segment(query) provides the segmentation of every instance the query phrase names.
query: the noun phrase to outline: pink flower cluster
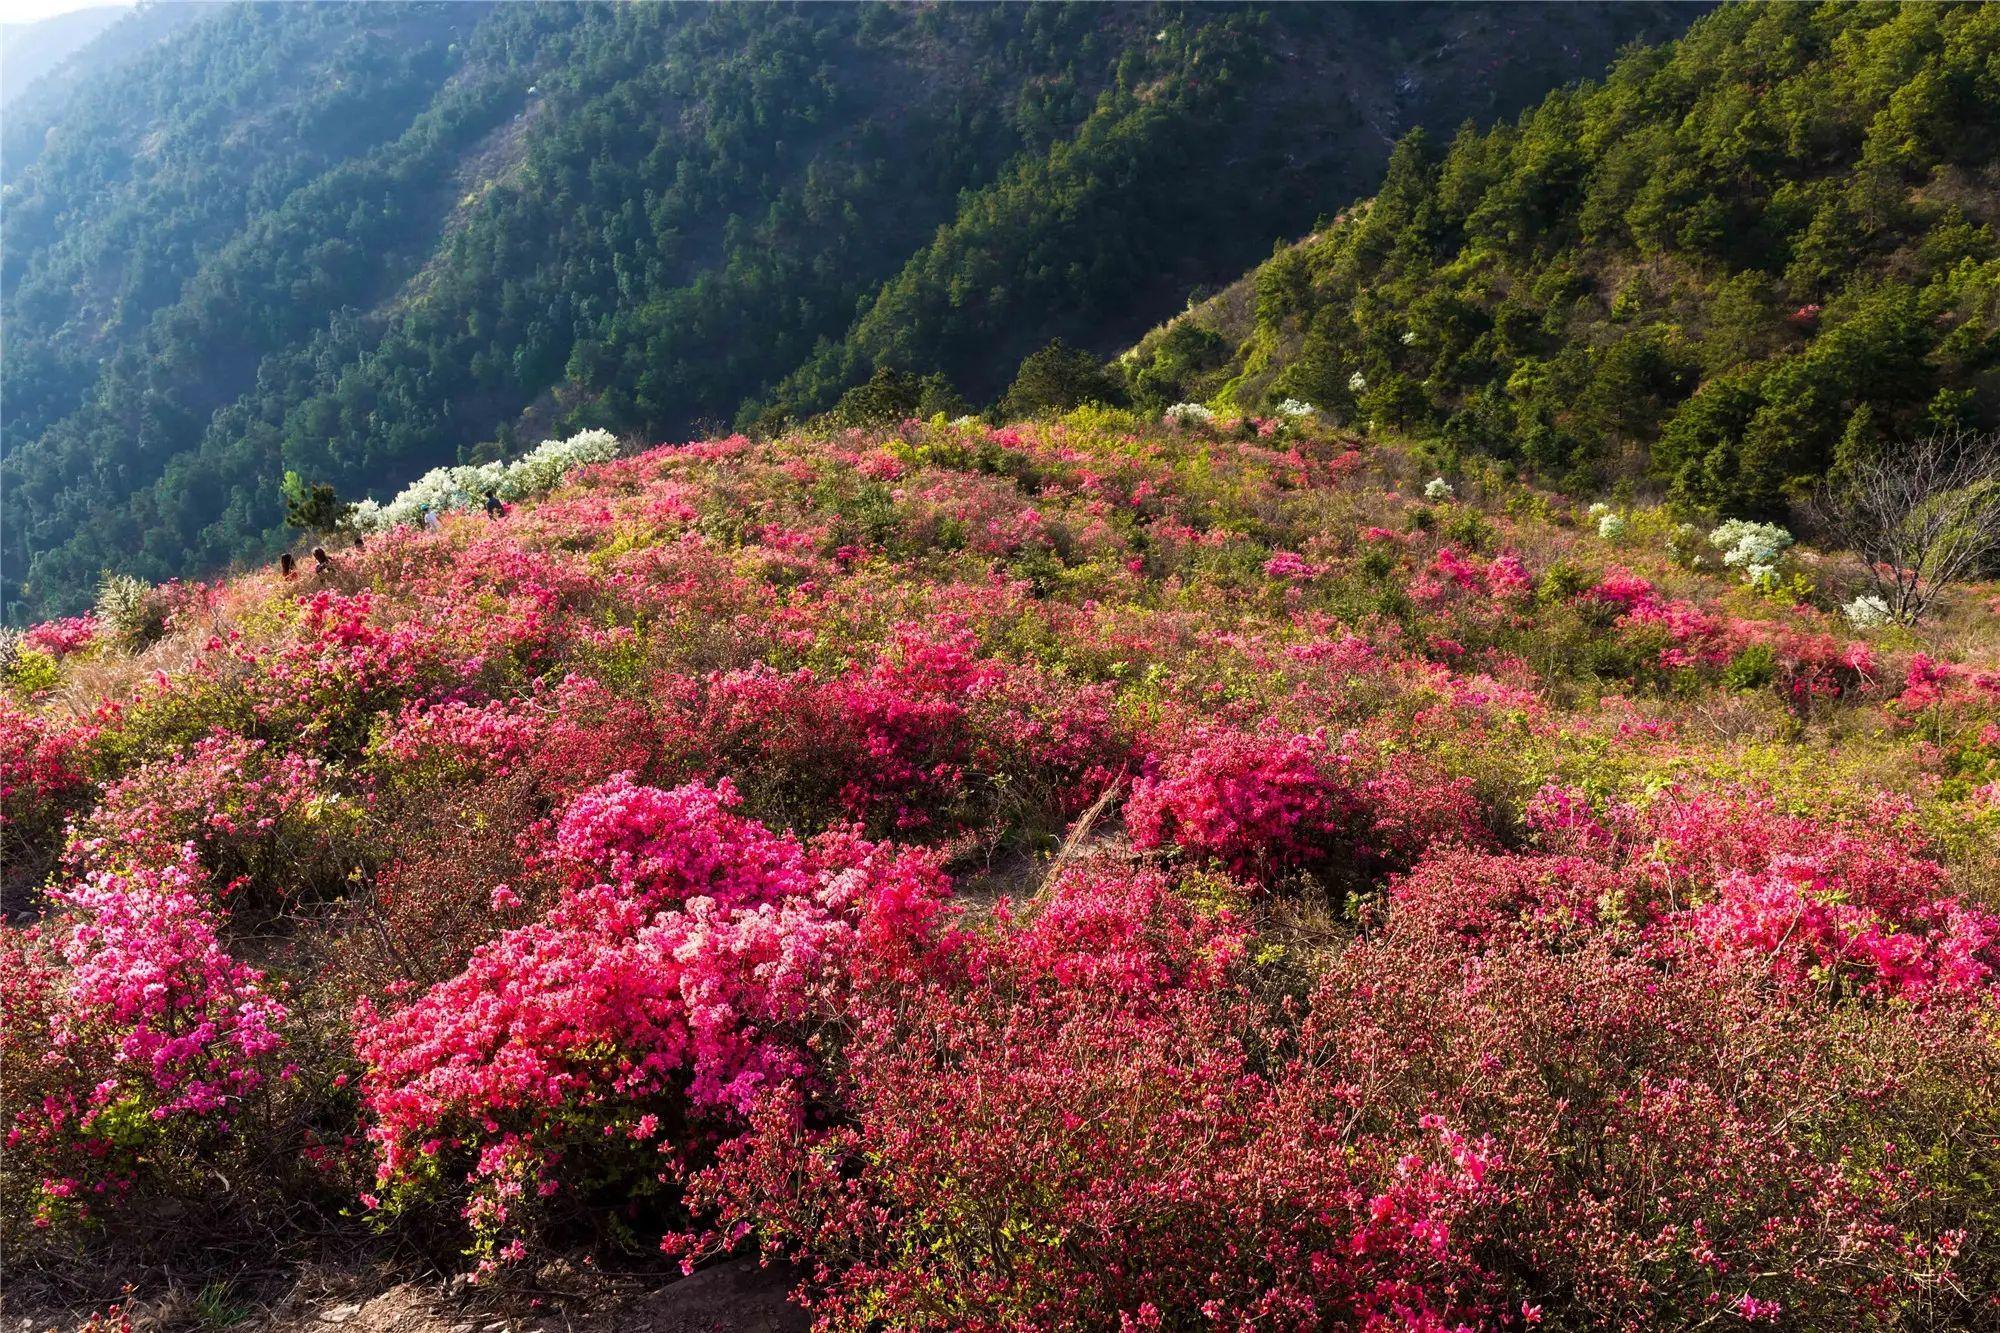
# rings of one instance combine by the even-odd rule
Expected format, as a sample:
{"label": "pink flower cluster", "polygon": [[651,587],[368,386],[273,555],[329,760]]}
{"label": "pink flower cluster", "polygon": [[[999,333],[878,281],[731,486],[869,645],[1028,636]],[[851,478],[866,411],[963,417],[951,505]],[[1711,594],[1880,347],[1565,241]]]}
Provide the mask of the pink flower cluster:
{"label": "pink flower cluster", "polygon": [[72,917],[56,942],[67,969],[65,1006],[52,1018],[51,1047],[91,1067],[123,1074],[92,1089],[92,1104],[100,1106],[132,1091],[145,1098],[155,1120],[182,1113],[205,1115],[220,1112],[264,1081],[263,1060],[280,1048],[285,1006],[263,992],[261,973],[229,957],[218,940],[206,879],[189,848],[178,861],[161,868],[140,867],[123,874],[98,871],[55,895]]}
{"label": "pink flower cluster", "polygon": [[559,1192],[559,1181],[601,1157],[607,1138],[620,1157],[636,1144],[656,1153],[653,1167],[620,1168],[640,1183],[659,1176],[695,1147],[697,1126],[715,1130],[746,1113],[761,1088],[808,1075],[811,1065],[795,1032],[846,972],[845,961],[865,936],[885,955],[894,950],[880,932],[928,927],[946,884],[924,858],[886,856],[851,838],[810,846],[731,813],[736,797],[728,784],[657,790],[619,778],[578,798],[562,819],[555,854],[581,878],[548,915],[480,946],[463,972],[388,1014],[365,1002],[355,1022],[380,1184],[400,1188],[422,1178],[428,1158],[467,1158],[477,1188],[466,1215],[489,1241],[524,1226],[524,1213]]}
{"label": "pink flower cluster", "polygon": [[94,616],[87,615],[46,621],[33,626],[22,635],[22,643],[60,659],[89,647],[95,640],[100,627]]}
{"label": "pink flower cluster", "polygon": [[[1771,802],[1721,793],[1667,793],[1646,806],[1620,805],[1599,816],[1575,793],[1553,790],[1540,794],[1530,820],[1553,847],[1588,858],[1594,870],[1550,889],[1569,898],[1564,909],[1587,925],[1594,915],[1575,896],[1577,884],[1595,884],[1599,902],[1665,944],[1697,941],[1708,951],[1752,964],[1789,985],[1808,987],[1842,983],[1916,1002],[1985,997],[2000,971],[2000,915],[1964,901],[1946,891],[1944,867],[1924,854],[1906,805],[1885,798],[1864,828],[1780,812]],[[1437,892],[1458,895],[1460,876]],[[1533,910],[1549,911],[1557,904],[1543,900]]]}
{"label": "pink flower cluster", "polygon": [[1127,827],[1136,845],[1149,848],[1171,845],[1221,863],[1235,875],[1265,881],[1290,869],[1324,869],[1339,859],[1361,868],[1408,862],[1433,843],[1451,841],[1479,844],[1488,840],[1479,804],[1466,780],[1435,774],[1413,755],[1370,753],[1353,733],[1334,741],[1323,732],[1304,734],[1204,726],[1158,758],[1153,769],[1136,783],[1126,804]]}

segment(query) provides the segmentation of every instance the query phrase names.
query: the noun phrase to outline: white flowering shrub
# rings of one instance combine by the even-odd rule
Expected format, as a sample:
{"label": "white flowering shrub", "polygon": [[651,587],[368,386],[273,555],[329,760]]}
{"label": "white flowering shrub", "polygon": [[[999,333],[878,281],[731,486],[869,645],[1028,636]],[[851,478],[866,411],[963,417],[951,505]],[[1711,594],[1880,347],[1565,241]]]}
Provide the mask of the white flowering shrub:
{"label": "white flowering shrub", "polygon": [[547,440],[516,460],[433,469],[385,504],[367,498],[355,504],[349,518],[350,525],[361,532],[382,532],[399,525],[420,524],[426,509],[442,512],[477,507],[489,489],[504,503],[533,498],[553,490],[572,470],[617,456],[617,440],[607,431],[593,428],[561,440]]}
{"label": "white flowering shrub", "polygon": [[106,574],[99,585],[93,613],[106,640],[128,649],[140,649],[165,634],[165,608],[153,585],[132,576],[123,574]]}
{"label": "white flowering shrub", "polygon": [[1348,387],[1350,391],[1359,394],[1367,389],[1367,380],[1361,371],[1355,371],[1348,380]]}
{"label": "white flowering shrub", "polygon": [[1873,594],[1860,596],[1843,606],[1842,610],[1850,624],[1859,629],[1878,628],[1891,622],[1893,615],[1889,606],[1884,598]]}
{"label": "white flowering shrub", "polygon": [[1774,587],[1778,579],[1777,566],[1784,552],[1793,545],[1795,540],[1787,530],[1777,525],[1736,519],[1724,522],[1709,534],[1709,543],[1721,551],[1724,565],[1741,571],[1746,582],[1764,591]]}
{"label": "white flowering shrub", "polygon": [[1778,589],[1780,581],[1779,571],[1775,565],[1760,565],[1745,566],[1744,571],[1744,581],[1760,592],[1774,592]]}
{"label": "white flowering shrub", "polygon": [[1614,512],[1606,512],[1597,516],[1597,533],[1600,538],[1609,541],[1615,541],[1623,537],[1627,530],[1628,524],[1625,517]]}
{"label": "white flowering shrub", "polygon": [[1701,532],[1694,524],[1684,522],[1676,525],[1669,533],[1666,544],[1669,557],[1677,563],[1692,568],[1698,561],[1701,544]]}
{"label": "white flowering shrub", "polygon": [[1172,405],[1166,409],[1163,415],[1166,422],[1176,425],[1205,425],[1213,422],[1215,415],[1212,410],[1201,404],[1190,402],[1180,402]]}
{"label": "white flowering shrub", "polygon": [[1315,416],[1318,410],[1312,405],[1294,398],[1286,398],[1275,407],[1275,415],[1289,422],[1296,422]]}
{"label": "white flowering shrub", "polygon": [[1455,495],[1453,485],[1440,476],[1432,479],[1424,488],[1423,495],[1426,500],[1435,503],[1439,503],[1453,499]]}
{"label": "white flowering shrub", "polygon": [[1408,346],[1414,346],[1418,340],[1418,336],[1415,330],[1406,330],[1401,335],[1400,340],[1403,345]]}

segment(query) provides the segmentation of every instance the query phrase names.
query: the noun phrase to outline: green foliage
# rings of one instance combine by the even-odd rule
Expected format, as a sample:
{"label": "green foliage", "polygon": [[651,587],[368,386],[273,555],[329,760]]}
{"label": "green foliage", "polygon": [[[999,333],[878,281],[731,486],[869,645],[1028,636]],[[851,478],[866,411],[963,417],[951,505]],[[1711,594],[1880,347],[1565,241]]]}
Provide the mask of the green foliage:
{"label": "green foliage", "polygon": [[352,503],[340,500],[334,487],[326,482],[307,486],[296,471],[286,471],[283,484],[286,522],[288,526],[310,534],[326,536],[341,529],[354,507]]}
{"label": "green foliage", "polygon": [[832,410],[825,414],[825,423],[844,429],[896,423],[911,418],[927,420],[939,415],[952,418],[968,413],[969,406],[940,372],[920,377],[887,367],[879,367],[867,382],[847,391]]}
{"label": "green foliage", "polygon": [[[319,479],[345,495],[393,493],[426,470],[589,424],[656,441],[729,419],[770,422],[825,412],[878,368],[938,370],[978,402],[995,397],[1019,358],[1057,335],[1101,353],[1367,188],[1385,150],[1365,114],[1417,49],[1426,75],[1398,113],[1434,125],[1521,107],[1637,35],[1680,26],[1681,16],[1642,8],[1506,18],[1363,7],[486,5],[383,3],[219,7],[49,103],[9,117],[3,136],[6,441],[0,466],[0,596],[11,619],[81,607],[106,565],[156,582],[275,552],[286,542],[284,472]],[[1499,48],[1510,55],[1502,78],[1465,78]],[[1355,70],[1352,93],[1328,97],[1327,69]]]}
{"label": "green foliage", "polygon": [[1029,417],[1065,412],[1087,404],[1115,405],[1121,396],[1117,383],[1096,358],[1059,340],[1025,358],[1001,403],[1003,412],[1010,417]]}
{"label": "green foliage", "polygon": [[1441,153],[1419,132],[1398,146],[1378,196],[1314,238],[1272,259],[1256,277],[1256,329],[1230,362],[1246,404],[1296,395],[1342,415],[1436,435],[1454,448],[1521,460],[1554,482],[1598,486],[1636,452],[1685,508],[1765,517],[1779,514],[1839,462],[1916,431],[2000,425],[2000,240],[1988,198],[2000,133],[2000,11],[1990,6],[1733,6],[1707,16],[1672,46],[1628,55],[1601,85],[1555,93],[1515,125],[1463,132]]}
{"label": "green foliage", "polygon": [[110,643],[130,649],[142,648],[165,634],[166,612],[160,593],[150,585],[129,575],[105,574],[98,587],[93,611],[101,632]]}
{"label": "green foliage", "polygon": [[0,680],[22,697],[31,697],[55,686],[60,680],[61,668],[56,659],[47,652],[34,648],[16,645],[0,662]]}
{"label": "green foliage", "polygon": [[1722,681],[1724,687],[1731,690],[1747,692],[1764,689],[1770,685],[1776,675],[1777,665],[1773,651],[1769,645],[1759,643],[1745,648],[1733,658],[1724,671]]}

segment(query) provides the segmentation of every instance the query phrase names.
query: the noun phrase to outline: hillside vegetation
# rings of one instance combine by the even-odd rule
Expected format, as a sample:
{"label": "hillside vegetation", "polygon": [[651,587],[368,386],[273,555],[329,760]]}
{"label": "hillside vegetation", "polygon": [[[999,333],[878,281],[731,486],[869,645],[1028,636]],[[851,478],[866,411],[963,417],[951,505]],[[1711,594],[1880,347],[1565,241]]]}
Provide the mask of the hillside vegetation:
{"label": "hillside vegetation", "polygon": [[4,132],[5,518],[0,564],[10,616],[80,609],[106,567],[154,579],[211,571],[278,547],[286,470],[350,494],[398,487],[430,467],[513,446],[524,432],[594,426],[657,441],[709,423],[809,415],[884,364],[913,373],[944,371],[977,400],[995,394],[1022,355],[1061,333],[1106,354],[1179,304],[1191,286],[1225,280],[1323,213],[1372,188],[1391,141],[1411,126],[1512,113],[1562,81],[1598,72],[1625,41],[1677,32],[1689,11],[1673,7],[1410,7],[477,5],[230,5],[8,123]]}
{"label": "hillside vegetation", "polygon": [[1814,482],[1921,430],[2000,425],[2000,9],[1990,6],[1732,6],[1702,19],[1679,41],[1626,57],[1600,85],[1558,92],[1514,124],[1448,138],[1413,132],[1395,150],[1382,190],[1304,242],[1278,252],[1246,286],[1144,340],[1128,364],[1146,402],[1209,398],[1255,408],[1293,395],[1355,422],[1416,431],[1449,455],[1495,456],[1577,487],[1608,476],[1651,479],[1691,509],[1775,517]]}
{"label": "hillside vegetation", "polygon": [[724,438],[604,461],[595,437],[555,445],[511,512],[396,525],[316,569],[127,590],[98,617],[43,623],[8,649],[0,711],[8,924],[0,933],[0,1213],[17,1307],[132,1302],[93,1327],[114,1329],[174,1291],[201,1310],[253,1309],[315,1255],[476,1273],[487,1305],[553,1330],[601,1272],[671,1274],[730,1250],[798,1259],[799,1294],[824,1329],[1398,1328],[1977,1328],[2000,1316],[2000,976],[2000,587],[1965,588],[1931,631],[1848,629],[1835,568],[1752,530],[1692,535],[1650,508],[1587,511],[1478,465],[1445,477],[1310,416],[1161,425],[1085,410],[1058,420]]}

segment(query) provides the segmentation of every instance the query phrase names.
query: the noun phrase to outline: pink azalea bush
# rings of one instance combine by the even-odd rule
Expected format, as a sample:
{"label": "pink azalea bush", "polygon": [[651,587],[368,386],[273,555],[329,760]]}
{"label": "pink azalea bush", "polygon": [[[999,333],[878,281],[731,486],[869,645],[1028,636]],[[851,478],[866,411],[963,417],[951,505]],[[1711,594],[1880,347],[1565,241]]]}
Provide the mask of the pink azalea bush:
{"label": "pink azalea bush", "polygon": [[231,957],[219,940],[211,885],[190,847],[164,866],[97,871],[56,894],[57,916],[30,931],[9,933],[4,984],[10,1090],[5,1144],[11,1155],[27,1155],[43,1176],[9,1206],[30,1208],[34,1226],[49,1227],[62,1213],[83,1218],[117,1200],[157,1161],[193,1139],[229,1132],[244,1103],[268,1081],[288,1076],[281,1064],[287,1008],[267,987],[262,974]]}
{"label": "pink azalea bush", "polygon": [[565,1189],[654,1191],[685,1169],[704,1143],[743,1118],[761,1090],[811,1072],[799,1031],[839,979],[881,894],[886,916],[919,924],[943,884],[922,858],[880,858],[863,842],[813,848],[729,812],[737,800],[731,786],[648,789],[621,778],[579,797],[562,819],[556,851],[585,878],[542,919],[504,932],[474,952],[464,971],[390,1013],[365,1002],[355,1020],[379,1184],[393,1203],[438,1186],[443,1162],[469,1161],[474,1191],[465,1211],[488,1255],[504,1254],[529,1233],[537,1210]]}
{"label": "pink azalea bush", "polygon": [[277,750],[268,744],[219,729],[198,740],[186,753],[143,764],[105,789],[96,807],[74,824],[66,858],[79,873],[111,864],[165,865],[190,846],[224,896],[299,896],[341,881],[348,867],[341,864],[341,850],[355,807],[332,785],[322,760],[306,753]]}

